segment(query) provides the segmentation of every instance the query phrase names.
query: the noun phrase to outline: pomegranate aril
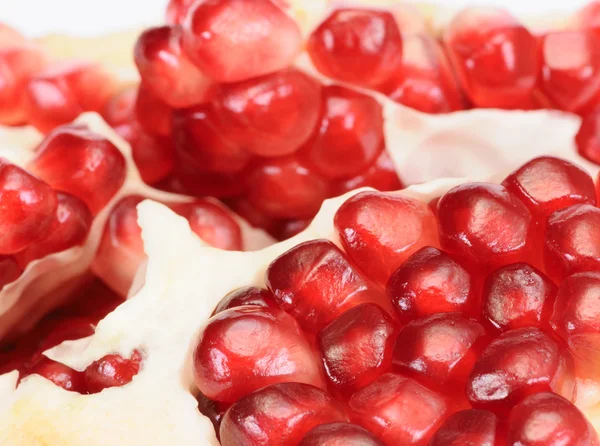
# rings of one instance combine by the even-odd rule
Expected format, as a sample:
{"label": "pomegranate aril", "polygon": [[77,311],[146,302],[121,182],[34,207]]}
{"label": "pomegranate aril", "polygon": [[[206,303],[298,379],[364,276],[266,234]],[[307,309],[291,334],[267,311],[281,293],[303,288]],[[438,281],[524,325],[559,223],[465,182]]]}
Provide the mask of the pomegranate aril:
{"label": "pomegranate aril", "polygon": [[327,240],[313,240],[298,245],[276,258],[269,266],[266,273],[266,283],[280,307],[295,317],[303,329],[311,333],[316,333],[345,311],[362,303],[377,303],[389,313],[393,311],[384,293],[365,279],[350,263],[343,253],[334,244]]}
{"label": "pomegranate aril", "polygon": [[445,35],[445,43],[449,57],[457,73],[462,87],[473,104],[478,107],[513,108],[531,108],[531,98],[541,65],[537,39],[531,33],[506,11],[489,7],[471,7],[460,12],[449,25]]}
{"label": "pomegranate aril", "polygon": [[221,300],[213,312],[213,316],[227,309],[250,305],[264,307],[272,307],[276,309],[277,305],[272,295],[268,290],[252,286],[240,288],[229,293]]}
{"label": "pomegranate aril", "polygon": [[467,381],[466,388],[467,397],[475,408],[489,409],[504,416],[512,406],[530,394],[542,391],[552,391],[570,399],[574,393],[574,379],[573,360],[566,348],[551,336],[536,328],[522,328],[505,332],[493,341],[484,349]]}
{"label": "pomegranate aril", "polygon": [[543,156],[530,161],[506,178],[502,184],[525,204],[534,218],[544,226],[549,215],[556,210],[563,209],[571,205],[582,203],[596,204],[596,194],[593,180],[586,171],[571,162],[558,158]]}
{"label": "pomegranate aril", "polygon": [[438,244],[435,217],[426,204],[415,199],[393,194],[376,192],[363,192],[349,198],[338,210],[334,219],[335,227],[346,251],[355,263],[373,279],[384,286],[393,272],[413,253],[424,246]]}
{"label": "pomegranate aril", "polygon": [[581,112],[593,103],[600,92],[600,37],[592,31],[567,31],[552,31],[541,38],[541,52],[543,56],[543,63],[539,83],[539,89],[551,102],[554,107],[562,110],[574,112]]}
{"label": "pomegranate aril", "polygon": [[398,25],[394,17],[390,12],[381,10],[338,8],[311,34],[307,43],[307,50],[314,64],[320,72],[335,79],[369,88],[376,88],[390,79],[392,75],[402,67],[402,53],[403,43]]}
{"label": "pomegranate aril", "polygon": [[167,24],[174,24],[181,25],[184,21],[187,14],[189,10],[198,0],[169,0],[166,11],[165,17]]}
{"label": "pomegranate aril", "polygon": [[[179,193],[201,197],[210,196],[218,198],[231,198],[238,197],[247,192],[244,180],[245,173],[233,172],[204,171],[198,167],[197,160],[189,154],[176,149],[175,156],[175,164],[173,178],[170,177],[169,190]],[[215,158],[221,155],[215,154]]]}
{"label": "pomegranate aril", "polygon": [[[175,155],[175,149],[171,138],[147,134],[138,128],[132,128],[128,142],[131,144],[132,156],[138,170],[144,182],[148,184],[154,184],[168,177],[174,171]],[[132,125],[137,127],[137,124]]]}
{"label": "pomegranate aril", "polygon": [[2,216],[0,220],[0,254],[12,254],[22,250],[46,238],[54,228],[58,202],[57,196],[48,184],[0,157],[0,209],[2,209]]}
{"label": "pomegranate aril", "polygon": [[596,271],[600,269],[600,208],[587,204],[574,205],[565,209],[557,211],[550,215],[545,238],[544,253],[544,262],[547,273],[557,282],[574,272],[589,271]]}
{"label": "pomegranate aril", "polygon": [[200,393],[196,398],[198,402],[198,408],[200,412],[210,420],[213,425],[217,439],[219,439],[221,421],[224,415],[227,408],[221,403],[216,402],[209,399],[207,397]]}
{"label": "pomegranate aril", "polygon": [[314,135],[302,150],[302,154],[315,169],[327,178],[338,179],[359,174],[372,164],[383,149],[384,142],[383,125],[383,112],[381,106],[374,98],[340,86],[328,86],[323,88],[323,110],[321,120]]}
{"label": "pomegranate aril", "polygon": [[600,106],[590,112],[584,115],[581,125],[575,139],[578,151],[581,156],[599,165],[600,165]]}
{"label": "pomegranate aril", "polygon": [[172,109],[153,94],[152,90],[141,83],[136,97],[135,106],[135,117],[144,131],[152,135],[156,135],[166,137],[170,137],[172,133]]}
{"label": "pomegranate aril", "polygon": [[278,232],[280,221],[272,218],[259,211],[245,198],[238,198],[240,199],[230,200],[227,203],[230,208],[252,226],[256,228],[261,228],[272,234]]}
{"label": "pomegranate aril", "polygon": [[481,446],[495,446],[497,437],[498,423],[497,417],[491,412],[483,410],[470,409],[455,413],[447,419],[434,435],[429,446],[462,446],[466,445]]}
{"label": "pomegranate aril", "polygon": [[415,34],[404,37],[403,44],[402,67],[392,78],[392,80],[381,86],[381,91],[397,102],[404,105],[426,113],[446,113],[464,109],[465,105],[456,79],[442,47],[435,38],[426,34]]}
{"label": "pomegranate aril", "polygon": [[0,292],[4,287],[4,286],[16,280],[22,274],[22,270],[14,256],[10,256],[0,255]]}
{"label": "pomegranate aril", "polygon": [[354,394],[349,403],[352,420],[369,430],[385,444],[391,446],[400,444],[405,445],[425,445],[446,417],[448,412],[447,404],[442,396],[428,389],[415,381],[400,374],[387,373]]}
{"label": "pomegranate aril", "polygon": [[87,392],[86,382],[82,372],[76,371],[61,363],[45,358],[34,366],[31,370],[27,372],[27,375],[39,375],[47,379],[56,385],[68,391],[76,392],[82,394],[86,394]]}
{"label": "pomegranate aril", "polygon": [[507,436],[507,444],[525,446],[552,446],[556,445],[583,446],[597,446],[599,442],[597,434],[586,418],[572,403],[558,395],[550,393],[540,393],[528,397],[513,408],[508,421]]}
{"label": "pomegranate aril", "polygon": [[600,272],[585,272],[571,275],[564,280],[560,285],[551,319],[552,328],[568,343],[570,349],[574,356],[579,377],[590,378],[600,382],[598,372],[600,365],[600,359],[598,353],[600,349]]}
{"label": "pomegranate aril", "polygon": [[106,103],[101,113],[102,116],[105,121],[114,128],[124,125],[130,125],[135,118],[135,108],[138,92],[138,88],[133,86],[129,86],[115,93]]}
{"label": "pomegranate aril", "polygon": [[275,237],[279,240],[286,240],[296,235],[306,229],[311,223],[313,219],[301,219],[299,220],[288,220],[281,223],[275,232]]}
{"label": "pomegranate aril", "polygon": [[120,355],[116,354],[107,355],[95,361],[86,368],[84,372],[85,382],[89,393],[98,393],[107,388],[123,386],[131,382],[134,376],[138,374],[141,366],[142,358],[140,352],[134,350],[130,358],[124,358]]}
{"label": "pomegranate aril", "polygon": [[300,29],[293,19],[270,0],[254,0],[250,2],[243,0],[209,0],[197,3],[189,12],[184,23],[183,46],[188,55],[207,76],[218,82],[225,83],[236,82],[275,72],[288,67],[300,51],[302,40]]}
{"label": "pomegranate aril", "polygon": [[268,159],[256,165],[247,176],[246,183],[246,191],[248,200],[256,209],[273,218],[311,218],[316,214],[324,200],[330,196],[331,190],[330,184],[307,166],[300,160],[293,156]]}
{"label": "pomegranate aril", "polygon": [[370,303],[366,303],[352,308],[341,315],[321,330],[317,336],[317,340],[326,374],[335,393],[345,399],[349,399],[353,393],[369,384],[383,374],[391,370],[392,349],[397,328],[394,322],[386,312],[377,305]]}
{"label": "pomegranate aril", "polygon": [[28,108],[28,122],[42,132],[47,133],[58,126],[69,123],[78,117],[82,112],[91,111],[102,112],[107,103],[118,87],[115,79],[99,65],[79,62],[72,62],[52,65],[32,77],[27,84],[26,89]]}
{"label": "pomegranate aril", "polygon": [[381,442],[367,430],[357,425],[348,423],[338,422],[336,423],[322,424],[310,430],[297,446],[383,446],[385,445]]}
{"label": "pomegranate aril", "polygon": [[496,328],[503,331],[529,326],[534,327],[543,327],[547,325],[552,311],[557,290],[556,286],[548,277],[531,265],[524,263],[517,263],[500,268],[489,275],[485,282],[483,294],[483,316]]}
{"label": "pomegranate aril", "polygon": [[467,266],[485,270],[489,270],[515,262],[527,260],[532,255],[531,248],[533,241],[533,223],[531,215],[526,206],[520,202],[518,198],[501,185],[485,183],[467,183],[455,187],[446,193],[438,203],[438,222],[441,247],[450,254],[455,255],[464,261]]}
{"label": "pomegranate aril", "polygon": [[396,191],[404,188],[404,186],[399,178],[394,165],[386,150],[382,149],[379,156],[372,165],[359,175],[342,181],[339,187],[339,193],[341,194],[363,187],[371,187],[380,191]]}
{"label": "pomegranate aril", "polygon": [[424,247],[407,259],[391,276],[386,287],[386,293],[392,303],[401,322],[405,323],[417,318],[438,313],[460,311],[476,314],[478,305],[470,275],[464,268],[445,253],[433,247]]}
{"label": "pomegranate aril", "polygon": [[136,44],[134,52],[135,61],[144,85],[161,101],[173,108],[179,108],[188,107],[209,100],[213,83],[189,59],[182,49],[182,29],[178,26],[164,26],[157,28],[150,28],[140,35]]}
{"label": "pomegranate aril", "polygon": [[38,148],[35,157],[29,164],[29,170],[44,180],[56,190],[68,193],[84,201],[94,216],[105,206],[121,187],[125,180],[126,174],[126,164],[124,156],[109,140],[97,134],[82,126],[63,126],[50,133]]}
{"label": "pomegranate aril", "polygon": [[196,345],[193,358],[195,382],[201,392],[210,399],[223,402],[232,403],[256,390],[271,384],[286,382],[299,382],[324,387],[324,382],[316,353],[304,335],[297,322],[289,315],[280,309],[256,306],[244,306],[226,310],[212,317],[199,335]]}

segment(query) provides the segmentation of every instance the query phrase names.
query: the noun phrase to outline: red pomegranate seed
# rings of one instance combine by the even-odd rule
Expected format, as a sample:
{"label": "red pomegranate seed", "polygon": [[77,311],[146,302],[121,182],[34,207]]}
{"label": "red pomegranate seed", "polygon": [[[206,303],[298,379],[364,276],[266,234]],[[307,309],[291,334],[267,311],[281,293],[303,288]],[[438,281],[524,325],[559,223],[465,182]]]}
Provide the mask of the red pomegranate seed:
{"label": "red pomegranate seed", "polygon": [[497,417],[491,412],[483,410],[470,409],[455,413],[446,420],[440,429],[434,434],[429,446],[461,446],[465,445],[492,446],[496,445],[497,432],[499,423]]}
{"label": "red pomegranate seed", "polygon": [[549,320],[556,296],[557,288],[551,280],[540,271],[528,264],[522,263],[517,263],[500,268],[488,276],[485,282],[483,294],[483,316],[496,328],[503,331],[529,326],[534,327],[545,326]]}
{"label": "red pomegranate seed", "polygon": [[455,187],[446,193],[438,203],[438,222],[441,247],[450,253],[464,260],[467,265],[486,270],[491,269],[519,261],[527,260],[532,254],[530,247],[533,239],[532,218],[527,208],[510,192],[501,185],[482,183],[467,183]]}
{"label": "red pomegranate seed", "polygon": [[179,108],[188,107],[208,100],[213,84],[189,59],[182,49],[182,29],[178,26],[165,26],[157,28],[150,28],[140,35],[136,44],[134,52],[135,61],[144,85],[151,91],[163,102],[173,108]]}
{"label": "red pomegranate seed", "polygon": [[440,313],[410,322],[402,328],[397,338],[393,353],[393,364],[394,370],[411,375],[444,393],[457,393],[462,394],[465,382],[486,340],[484,328],[478,322],[471,320],[459,313]]}
{"label": "red pomegranate seed", "polygon": [[0,255],[0,292],[4,287],[4,286],[15,281],[23,272],[15,258],[12,256],[8,256]]}
{"label": "red pomegranate seed", "polygon": [[256,209],[246,198],[240,198],[228,202],[228,206],[238,215],[248,222],[253,227],[265,229],[268,233],[273,233],[279,231],[279,222]]}
{"label": "red pomegranate seed", "polygon": [[557,211],[550,215],[545,239],[544,254],[544,263],[548,274],[558,282],[571,273],[583,271],[596,270],[600,269],[600,208],[587,204],[574,205],[565,209]]}
{"label": "red pomegranate seed", "polygon": [[560,285],[551,320],[552,327],[568,344],[570,349],[573,353],[578,367],[578,376],[589,377],[598,381],[598,372],[600,365],[600,361],[597,353],[600,349],[600,272],[586,272],[572,275],[566,278]]}
{"label": "red pomegranate seed", "polygon": [[386,293],[390,299],[402,323],[406,323],[414,319],[433,314],[458,311],[476,313],[477,304],[471,278],[468,272],[448,255],[434,247],[424,247],[415,253],[393,273],[387,284]]}
{"label": "red pomegranate seed", "polygon": [[343,181],[339,186],[340,194],[363,187],[371,187],[380,191],[396,191],[404,188],[404,186],[399,178],[394,165],[386,150],[382,149],[376,161],[361,174]]}
{"label": "red pomegranate seed", "polygon": [[478,107],[515,108],[529,108],[531,104],[531,96],[536,84],[541,62],[536,38],[531,33],[506,11],[489,7],[473,7],[465,9],[456,16],[447,29],[445,41],[449,57],[458,75],[461,85],[474,105]]}
{"label": "red pomegranate seed", "polygon": [[264,307],[272,307],[276,309],[277,305],[272,295],[268,290],[252,286],[240,288],[229,293],[222,299],[213,312],[213,316],[227,309],[250,305]]}
{"label": "red pomegranate seed", "polygon": [[403,41],[403,53],[402,68],[393,76],[391,81],[381,87],[381,91],[397,102],[404,105],[426,113],[446,113],[464,109],[465,105],[456,79],[442,47],[435,38],[426,34],[413,34],[405,37]]}
{"label": "red pomegranate seed", "polygon": [[11,44],[8,48],[0,47],[0,124],[5,125],[20,125],[26,123],[28,118],[26,96],[23,92],[31,76],[42,70],[46,62],[43,54],[38,47],[30,46],[20,46],[16,47]]}
{"label": "red pomegranate seed", "polygon": [[106,103],[101,113],[102,116],[105,121],[114,128],[123,125],[131,124],[135,117],[135,108],[138,92],[138,88],[134,86],[129,86],[115,93]]}
{"label": "red pomegranate seed", "polygon": [[388,373],[383,375],[377,380],[354,394],[349,403],[353,421],[366,428],[387,445],[425,445],[443,421],[447,414],[447,406],[445,401],[441,396],[412,380],[399,374]]}
{"label": "red pomegranate seed", "polygon": [[196,200],[192,202],[173,204],[169,206],[173,211],[187,219],[190,224],[191,229],[206,242],[215,247],[226,250],[242,250],[242,236],[240,226],[231,215],[224,207],[209,200]]}
{"label": "red pomegranate seed", "polygon": [[544,35],[541,40],[543,59],[543,66],[539,83],[540,90],[552,103],[557,108],[567,111],[576,112],[581,111],[593,101],[600,92],[600,37],[591,31],[556,31]]}
{"label": "red pomegranate seed", "polygon": [[289,66],[300,50],[302,37],[298,24],[270,0],[255,0],[251,2],[244,0],[209,0],[198,3],[189,11],[184,25],[183,44],[186,51],[203,73],[218,82],[237,82],[278,71]]}
{"label": "red pomegranate seed", "polygon": [[425,203],[404,196],[375,192],[362,192],[350,198],[340,207],[335,216],[334,223],[344,248],[352,259],[368,276],[384,286],[393,272],[413,253],[425,245],[438,245],[435,218]]}
{"label": "red pomegranate seed", "polygon": [[581,203],[596,204],[596,194],[593,180],[586,171],[571,162],[558,158],[543,156],[530,161],[506,178],[502,184],[528,207],[531,213],[538,221],[544,225],[549,215],[556,210],[565,208],[571,205]]}
{"label": "red pomegranate seed", "polygon": [[222,403],[216,402],[209,399],[207,397],[200,393],[196,398],[198,402],[198,408],[200,412],[210,420],[213,425],[213,427],[218,440],[220,435],[219,436],[220,425],[223,417],[227,409],[226,405]]}
{"label": "red pomegranate seed", "polygon": [[166,23],[171,24],[181,25],[184,21],[187,14],[190,8],[193,7],[197,0],[169,0],[166,11]]}
{"label": "red pomegranate seed", "polygon": [[226,310],[211,318],[199,335],[193,357],[195,382],[201,392],[212,400],[231,403],[267,385],[284,382],[300,382],[310,384],[323,388],[325,385],[316,353],[305,337],[297,322],[288,314],[277,308],[254,306],[244,306]]}
{"label": "red pomegranate seed", "polygon": [[225,85],[221,88],[216,100],[218,111],[225,126],[224,131],[226,135],[248,151],[254,154],[267,157],[288,155],[299,149],[309,138],[318,122],[321,106],[321,87],[317,81],[300,71],[293,69],[289,69],[238,83]]}
{"label": "red pomegranate seed", "polygon": [[578,446],[597,446],[599,442],[596,432],[585,417],[572,403],[558,395],[550,393],[540,393],[528,397],[512,409],[508,423],[507,444],[529,446],[561,445]]}
{"label": "red pomegranate seed", "polygon": [[121,187],[125,180],[126,172],[126,166],[125,159],[119,150],[107,139],[82,126],[64,126],[52,131],[37,149],[36,155],[29,165],[30,170],[48,183],[55,189],[68,193],[84,201],[94,216],[105,206]]}
{"label": "red pomegranate seed", "polygon": [[383,148],[384,141],[383,126],[383,113],[381,105],[372,97],[338,86],[328,86],[323,89],[324,112],[319,127],[314,135],[303,150],[303,154],[317,171],[328,178],[337,179],[360,174],[373,163]]}
{"label": "red pomegranate seed", "polygon": [[[222,446],[256,445],[285,446],[298,444],[305,434],[317,425],[341,421],[347,421],[347,416],[341,405],[323,391],[307,384],[289,382],[268,386],[241,399],[228,410],[222,420],[220,434]],[[279,407],[283,410],[273,410]]]}
{"label": "red pomegranate seed", "polygon": [[154,94],[151,89],[143,84],[141,84],[136,97],[135,106],[135,115],[139,123],[146,133],[166,137],[170,137],[172,133],[172,109],[158,98]]}
{"label": "red pomegranate seed", "polygon": [[296,318],[305,331],[316,333],[345,311],[360,304],[369,302],[378,304],[389,313],[393,311],[385,295],[372,285],[353,267],[345,256],[334,244],[327,240],[314,240],[297,245],[274,260],[269,266],[266,273],[266,284],[280,307]]}
{"label": "red pomegranate seed", "polygon": [[576,143],[579,154],[585,158],[595,163],[600,165],[600,108],[597,108],[592,111],[584,115],[580,128],[576,136]]}
{"label": "red pomegranate seed", "polygon": [[353,393],[369,384],[383,374],[391,370],[392,348],[397,331],[397,327],[388,314],[377,305],[370,303],[366,303],[352,308],[341,315],[321,330],[318,335],[317,339],[325,371],[331,386],[335,393],[345,399],[349,399]]}
{"label": "red pomegranate seed", "polygon": [[323,424],[314,428],[306,434],[306,435],[298,445],[299,446],[385,446],[378,439],[365,429],[359,426],[348,423],[339,422],[335,423]]}
{"label": "red pomegranate seed", "polygon": [[95,325],[118,307],[123,302],[123,298],[106,286],[101,280],[94,278],[91,282],[71,295],[63,310],[65,314],[71,317],[82,317],[88,319]]}
{"label": "red pomegranate seed", "polygon": [[[196,155],[191,155],[184,151],[176,149],[175,156],[175,165],[173,177],[170,186],[175,192],[201,197],[209,196],[217,198],[233,198],[238,197],[247,192],[245,184],[246,173],[232,172],[207,171],[199,166]],[[210,156],[218,157],[221,155],[215,154]]]}
{"label": "red pomegranate seed", "polygon": [[132,151],[132,156],[135,163],[144,182],[148,184],[154,184],[168,177],[174,171],[175,155],[175,148],[172,141],[169,137],[156,136],[147,134],[138,128],[132,129],[130,142]]}
{"label": "red pomegranate seed", "polygon": [[266,160],[256,166],[250,173],[247,180],[247,198],[254,207],[268,216],[276,218],[311,218],[316,214],[322,203],[330,194],[330,185],[315,172],[306,166],[302,161],[295,157],[280,157]]}
{"label": "red pomegranate seed", "polygon": [[68,194],[58,192],[56,195],[58,199],[55,221],[51,234],[43,240],[37,243],[31,245],[16,255],[17,260],[23,268],[29,263],[34,260],[39,259],[47,255],[64,251],[75,246],[82,245],[87,238],[92,222],[92,215],[84,202],[77,198]]}
{"label": "red pomegranate seed", "polygon": [[85,380],[89,393],[98,393],[107,388],[123,386],[131,382],[134,376],[138,374],[141,366],[142,358],[140,353],[135,349],[130,358],[124,358],[120,355],[116,354],[107,355],[94,362],[87,367],[84,372]]}
{"label": "red pomegranate seed", "polygon": [[78,117],[82,112],[89,111],[101,112],[118,87],[115,79],[99,65],[79,62],[72,62],[49,66],[43,71],[34,75],[29,81],[26,87],[26,93],[28,104],[28,122],[42,132],[47,133],[58,126],[69,123]]}
{"label": "red pomegranate seed", "polygon": [[195,168],[201,172],[207,171],[211,172],[234,173],[239,172],[247,166],[251,158],[250,154],[240,145],[232,140],[227,132],[219,114],[215,110],[211,103],[184,110],[179,110],[174,113],[174,134],[175,148],[177,152],[191,159]]}
{"label": "red pomegranate seed", "polygon": [[292,220],[284,221],[276,231],[276,238],[279,240],[286,240],[292,237],[305,230],[311,223],[313,219],[303,219],[301,220]]}
{"label": "red pomegranate seed", "polygon": [[390,12],[379,10],[338,8],[310,35],[307,45],[308,52],[314,64],[320,72],[332,78],[370,88],[374,88],[388,81],[395,72],[402,67],[402,40],[396,20]]}
{"label": "red pomegranate seed", "polygon": [[553,338],[536,328],[523,328],[505,332],[497,338],[483,351],[467,381],[466,388],[466,395],[475,408],[488,409],[501,414],[507,413],[511,407],[529,394],[548,390],[569,398],[573,396],[574,387],[573,360],[567,350]]}
{"label": "red pomegranate seed", "polygon": [[47,379],[56,385],[66,390],[83,394],[87,394],[86,382],[82,372],[76,371],[61,363],[45,358],[34,366],[28,373],[31,375],[39,375]]}
{"label": "red pomegranate seed", "polygon": [[590,29],[596,32],[600,31],[600,2],[596,1],[591,1],[577,12],[572,19],[572,22],[575,27],[579,29]]}
{"label": "red pomegranate seed", "polygon": [[55,192],[44,182],[0,157],[0,208],[2,212],[0,220],[0,254],[12,254],[22,250],[46,238],[53,229],[58,202]]}

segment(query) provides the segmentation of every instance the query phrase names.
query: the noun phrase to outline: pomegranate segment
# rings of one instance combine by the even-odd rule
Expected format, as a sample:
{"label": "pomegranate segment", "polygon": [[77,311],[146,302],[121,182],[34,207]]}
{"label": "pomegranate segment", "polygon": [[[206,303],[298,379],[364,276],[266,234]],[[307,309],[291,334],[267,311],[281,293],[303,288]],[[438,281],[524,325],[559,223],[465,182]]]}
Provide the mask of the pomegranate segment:
{"label": "pomegranate segment", "polygon": [[308,140],[318,122],[321,106],[321,87],[317,81],[300,71],[293,69],[289,69],[234,84],[223,85],[215,101],[221,120],[225,125],[223,131],[225,135],[252,154],[267,157],[288,155],[296,151]]}
{"label": "pomegranate segment", "polygon": [[574,379],[573,360],[568,351],[552,337],[536,328],[520,328],[503,333],[484,349],[467,381],[466,388],[466,395],[475,408],[489,409],[501,415],[507,414],[511,407],[528,395],[542,391],[552,391],[569,399],[574,396]]}
{"label": "pomegranate segment", "polygon": [[422,112],[435,114],[440,113],[446,113],[464,109],[465,105],[456,79],[442,47],[434,37],[424,34],[415,34],[404,37],[402,68],[393,76],[392,80],[381,87],[381,91],[397,102]]}
{"label": "pomegranate segment", "polygon": [[217,82],[226,83],[241,81],[278,71],[288,67],[299,52],[302,42],[301,32],[294,20],[270,0],[209,0],[196,3],[187,14],[184,24],[183,41],[184,50],[204,74]]}
{"label": "pomegranate segment", "polygon": [[438,222],[441,246],[449,253],[462,259],[466,265],[483,270],[489,270],[518,261],[526,260],[532,256],[531,247],[533,242],[532,217],[527,208],[510,192],[501,185],[486,183],[464,183],[450,190],[438,201]]}
{"label": "pomegranate segment", "polygon": [[557,291],[557,287],[548,277],[531,265],[524,263],[517,263],[496,270],[486,278],[483,294],[483,317],[496,328],[503,331],[524,327],[545,327],[549,321]]}
{"label": "pomegranate segment", "polygon": [[337,318],[318,333],[317,340],[325,371],[334,392],[343,399],[349,399],[353,393],[371,383],[377,378],[391,369],[392,349],[397,329],[395,324],[388,314],[378,306],[369,302],[350,309]]}
{"label": "pomegranate segment", "polygon": [[28,375],[39,375],[47,379],[56,385],[68,391],[75,392],[82,394],[86,394],[87,392],[86,382],[83,373],[74,370],[63,364],[62,364],[46,358],[38,363],[28,372]]}
{"label": "pomegranate segment", "polygon": [[503,182],[504,187],[516,196],[527,206],[531,213],[543,227],[549,215],[556,210],[563,209],[572,205],[582,203],[596,204],[596,194],[593,180],[587,172],[571,162],[558,158],[543,156],[530,161],[506,178]]}
{"label": "pomegranate segment", "polygon": [[336,423],[323,424],[312,429],[297,446],[385,446],[378,439],[369,432],[361,427],[353,424],[340,422]]}
{"label": "pomegranate segment", "polygon": [[443,397],[421,385],[415,381],[400,374],[387,373],[369,385],[355,393],[350,400],[349,405],[353,421],[369,430],[385,444],[391,446],[400,444],[405,445],[426,445],[432,436],[448,414],[447,404]]}
{"label": "pomegranate segment", "polygon": [[338,179],[359,174],[372,164],[383,149],[384,145],[383,122],[383,113],[381,105],[372,97],[338,86],[328,86],[323,88],[323,105],[324,109],[319,128],[301,153],[316,170],[327,178]]}
{"label": "pomegranate segment", "polygon": [[144,85],[163,102],[173,108],[179,108],[188,107],[208,100],[213,84],[189,59],[182,49],[182,29],[178,26],[164,26],[157,28],[150,28],[140,35],[136,44],[134,52],[135,61]]}
{"label": "pomegranate segment", "polygon": [[341,405],[323,391],[310,385],[299,383],[284,383],[268,386],[241,399],[226,412],[221,422],[220,437],[222,446],[258,445],[285,446],[298,444],[307,433],[316,426],[327,423],[347,421],[347,415]]}
{"label": "pomegranate segment", "polygon": [[372,278],[384,286],[393,272],[413,253],[424,246],[430,245],[434,246],[438,245],[435,218],[425,203],[407,197],[377,192],[362,192],[348,199],[338,210],[334,219],[334,224],[345,250],[356,264]]}
{"label": "pomegranate segment", "polygon": [[600,269],[600,209],[592,205],[584,204],[582,205],[574,205],[565,209],[557,211],[550,215],[545,238],[544,253],[544,264],[549,275],[557,281],[561,280],[571,273],[583,271],[596,271]]}
{"label": "pomegranate segment", "polygon": [[153,94],[152,90],[143,84],[141,84],[137,93],[134,106],[135,116],[140,125],[145,132],[154,135],[166,137],[170,137],[172,133],[172,109]]}
{"label": "pomegranate segment", "polygon": [[541,65],[537,39],[531,33],[506,11],[490,7],[471,7],[460,12],[449,25],[445,35],[445,44],[451,61],[463,87],[471,102],[477,107],[489,107],[509,109],[530,108],[532,104],[532,95]]}
{"label": "pomegranate segment", "polygon": [[226,310],[211,318],[199,335],[193,357],[195,383],[203,395],[213,400],[229,403],[233,403],[242,397],[268,385],[284,382],[296,382],[309,384],[323,388],[324,383],[316,353],[303,334],[297,322],[281,309],[255,306],[245,306]]}
{"label": "pomegranate segment", "polygon": [[229,293],[221,300],[213,312],[213,315],[220,313],[227,309],[250,305],[255,306],[276,308],[277,305],[272,295],[268,290],[252,286],[240,288]]}
{"label": "pomegranate segment", "polygon": [[8,162],[5,158],[0,158],[0,208],[2,212],[0,222],[0,254],[4,255],[16,253],[46,238],[54,229],[58,200],[56,194],[49,185],[20,168]]}
{"label": "pomegranate segment", "polygon": [[498,423],[497,417],[491,412],[484,410],[471,409],[458,412],[449,417],[435,434],[430,442],[430,446],[461,446],[465,445],[482,446],[495,446],[497,437]]}
{"label": "pomegranate segment", "polygon": [[558,395],[550,393],[538,393],[527,398],[512,409],[508,423],[507,444],[529,446],[548,445],[597,446],[599,442],[598,437],[594,429],[579,410],[567,400]]}
{"label": "pomegranate segment", "polygon": [[391,314],[392,310],[383,292],[370,283],[357,271],[352,266],[346,257],[334,244],[327,240],[313,240],[298,245],[276,258],[269,266],[266,273],[266,284],[280,307],[295,317],[303,329],[311,333],[316,333],[345,311],[362,303],[372,302],[379,305]]}
{"label": "pomegranate segment", "polygon": [[124,358],[117,354],[113,354],[107,355],[95,361],[86,368],[84,372],[85,382],[89,393],[93,394],[98,393],[107,388],[123,386],[131,382],[134,376],[137,375],[141,367],[142,357],[140,351],[134,350],[130,358]]}
{"label": "pomegranate segment", "polygon": [[25,91],[27,99],[27,113],[28,123],[34,126],[44,134],[59,126],[72,122],[82,113],[86,111],[92,111],[101,112],[118,87],[116,80],[99,65],[81,62],[70,62],[50,66],[32,76],[26,86]]}
{"label": "pomegranate segment", "polygon": [[83,200],[94,216],[104,207],[123,185],[126,175],[126,165],[124,156],[109,140],[92,132],[84,126],[69,125],[60,127],[51,132],[38,148],[34,159],[30,162],[28,169],[48,183],[56,190],[68,193]]}
{"label": "pomegranate segment", "polygon": [[556,31],[544,35],[541,39],[541,43],[543,58],[543,65],[540,76],[539,87],[542,93],[550,100],[554,107],[563,110],[573,112],[581,112],[593,102],[600,92],[600,37],[592,31]]}
{"label": "pomegranate segment", "polygon": [[375,88],[387,82],[402,66],[402,39],[396,20],[390,12],[382,10],[340,8],[333,11],[329,17],[311,34],[307,43],[307,50],[314,64],[319,71],[327,76],[341,81],[355,84],[369,88]]}
{"label": "pomegranate segment", "polygon": [[592,162],[600,165],[600,108],[597,108],[592,111],[584,115],[580,128],[576,136],[577,149],[580,155]]}
{"label": "pomegranate segment", "polygon": [[476,314],[478,307],[470,275],[464,268],[445,253],[433,247],[424,247],[415,253],[394,272],[387,283],[386,294],[390,299],[402,324],[424,316],[440,313],[459,311]]}

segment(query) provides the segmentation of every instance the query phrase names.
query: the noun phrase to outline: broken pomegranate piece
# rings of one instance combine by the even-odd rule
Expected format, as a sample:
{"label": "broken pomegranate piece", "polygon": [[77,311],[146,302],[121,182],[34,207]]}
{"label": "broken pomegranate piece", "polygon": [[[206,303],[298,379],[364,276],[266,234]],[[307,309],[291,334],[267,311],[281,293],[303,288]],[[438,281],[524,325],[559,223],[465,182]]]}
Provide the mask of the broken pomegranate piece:
{"label": "broken pomegranate piece", "polygon": [[28,373],[28,375],[39,375],[47,379],[56,385],[68,391],[75,392],[82,394],[87,394],[87,388],[83,373],[74,370],[63,364],[50,360],[46,358],[36,364]]}
{"label": "broken pomegranate piece", "polygon": [[447,419],[434,435],[429,446],[464,446],[462,445],[492,446],[496,445],[498,425],[499,423],[497,417],[491,412],[483,410],[470,409],[455,413]]}
{"label": "broken pomegranate piece", "polygon": [[132,381],[133,377],[138,374],[141,366],[142,358],[140,353],[136,349],[128,359],[116,354],[107,355],[95,361],[86,368],[84,372],[85,382],[89,393],[98,393],[105,389],[113,387],[120,387],[125,385]]}
{"label": "broken pomegranate piece", "polygon": [[340,446],[344,445],[351,446],[385,446],[379,440],[368,431],[357,425],[339,422],[337,423],[321,424],[310,431],[297,446]]}

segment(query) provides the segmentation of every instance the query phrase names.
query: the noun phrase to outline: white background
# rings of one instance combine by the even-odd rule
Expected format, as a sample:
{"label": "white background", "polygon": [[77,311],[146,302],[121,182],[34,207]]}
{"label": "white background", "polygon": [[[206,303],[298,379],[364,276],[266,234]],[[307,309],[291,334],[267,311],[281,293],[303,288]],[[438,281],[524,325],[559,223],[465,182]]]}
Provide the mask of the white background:
{"label": "white background", "polygon": [[[79,35],[96,35],[113,31],[125,30],[137,26],[161,23],[167,0],[0,0],[0,22],[8,23],[29,36],[37,36],[56,32]],[[430,0],[428,2],[446,5],[490,4],[503,6],[515,13],[535,14],[537,12],[557,10],[572,10],[588,2],[587,0]]]}

